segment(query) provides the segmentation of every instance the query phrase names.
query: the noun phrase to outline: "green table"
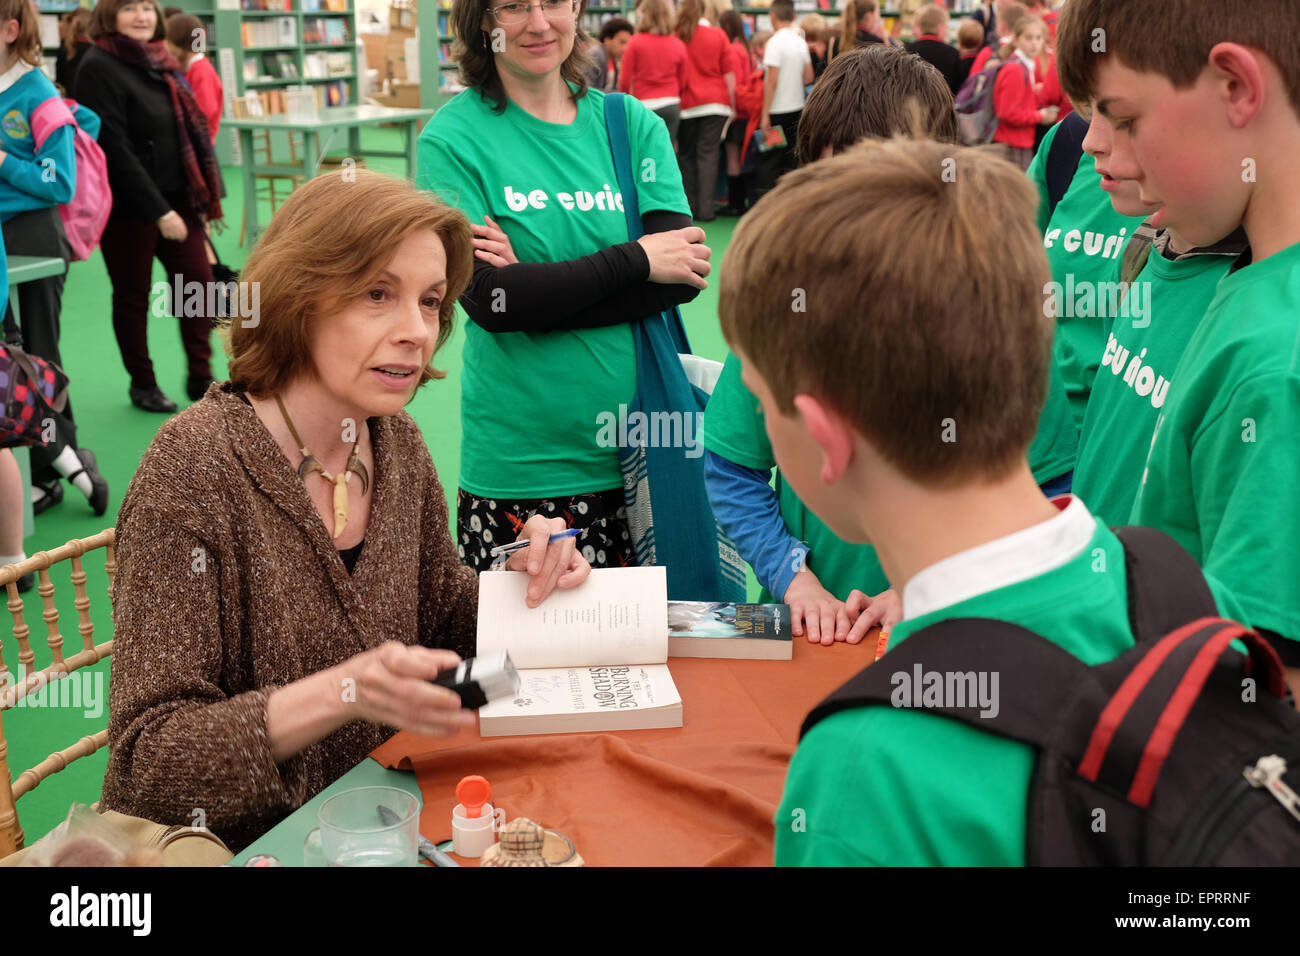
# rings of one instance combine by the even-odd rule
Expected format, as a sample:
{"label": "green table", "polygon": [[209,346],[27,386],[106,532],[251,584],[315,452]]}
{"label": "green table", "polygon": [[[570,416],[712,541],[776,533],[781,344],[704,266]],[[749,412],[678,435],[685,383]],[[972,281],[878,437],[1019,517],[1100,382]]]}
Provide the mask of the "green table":
{"label": "green table", "polygon": [[[248,243],[254,242],[259,232],[255,179],[256,174],[269,174],[288,177],[314,178],[325,155],[319,144],[320,132],[325,129],[346,128],[348,133],[348,156],[406,158],[408,179],[415,177],[418,125],[433,115],[432,109],[382,107],[375,105],[354,105],[324,108],[309,112],[229,119],[223,117],[222,123],[239,133],[241,154],[245,215]],[[262,164],[254,163],[253,134],[258,131],[290,135],[300,133],[305,140],[299,165],[278,163]],[[404,127],[406,148],[402,152],[363,149],[360,140],[361,127],[397,123]]]}
{"label": "green table", "polygon": [[[20,321],[20,314],[17,290],[22,283],[64,274],[68,264],[60,257],[8,256],[9,296],[16,324]],[[34,532],[34,515],[31,501],[30,470],[29,455],[16,455],[23,481],[23,538],[30,537]]]}
{"label": "green table", "polygon": [[362,762],[290,815],[235,857],[228,865],[241,866],[252,856],[259,854],[272,854],[286,866],[303,867],[303,845],[308,834],[318,826],[317,815],[320,806],[328,798],[349,789],[372,786],[387,786],[406,790],[423,802],[414,772],[389,770],[367,756]]}

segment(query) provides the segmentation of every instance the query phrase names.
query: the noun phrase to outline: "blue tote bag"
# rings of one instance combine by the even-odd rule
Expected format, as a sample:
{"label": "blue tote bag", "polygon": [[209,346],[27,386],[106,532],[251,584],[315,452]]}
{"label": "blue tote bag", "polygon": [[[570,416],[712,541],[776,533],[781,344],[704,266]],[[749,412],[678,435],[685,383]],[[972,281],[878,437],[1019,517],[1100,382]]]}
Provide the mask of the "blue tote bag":
{"label": "blue tote bag", "polygon": [[[619,448],[628,519],[638,565],[665,566],[670,600],[743,602],[747,591],[744,564],[730,539],[722,532],[709,504],[704,481],[704,454],[690,457],[684,441],[665,443],[653,440],[667,434],[685,437],[689,427],[699,442],[698,424],[710,394],[687,376],[686,364],[696,370],[703,361],[691,354],[680,312],[677,308],[631,322],[637,365],[637,388],[628,408],[628,423],[643,422],[641,430],[630,425]],[[633,177],[624,93],[605,95],[605,119],[631,240],[643,235],[636,184]]]}

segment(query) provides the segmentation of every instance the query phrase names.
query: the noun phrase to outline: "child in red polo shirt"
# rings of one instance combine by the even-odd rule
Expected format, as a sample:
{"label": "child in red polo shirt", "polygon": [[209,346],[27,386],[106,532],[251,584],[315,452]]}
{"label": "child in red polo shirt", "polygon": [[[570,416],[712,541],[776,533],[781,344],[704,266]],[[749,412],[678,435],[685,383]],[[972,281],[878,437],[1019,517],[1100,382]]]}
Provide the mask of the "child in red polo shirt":
{"label": "child in red polo shirt", "polygon": [[204,27],[197,17],[187,14],[177,14],[167,19],[165,43],[168,50],[180,65],[187,81],[193,90],[197,102],[207,122],[211,139],[215,143],[223,110],[223,87],[217,72],[201,51],[206,48],[204,41]]}
{"label": "child in red polo shirt", "polygon": [[1056,106],[1039,106],[1036,77],[1036,62],[1046,43],[1047,29],[1038,18],[1028,18],[1018,24],[1006,49],[1010,50],[1009,61],[997,74],[994,90],[994,107],[999,123],[992,142],[1001,143],[1007,158],[1023,170],[1027,170],[1033,158],[1036,127],[1040,124],[1049,124],[1055,121],[1058,110]]}

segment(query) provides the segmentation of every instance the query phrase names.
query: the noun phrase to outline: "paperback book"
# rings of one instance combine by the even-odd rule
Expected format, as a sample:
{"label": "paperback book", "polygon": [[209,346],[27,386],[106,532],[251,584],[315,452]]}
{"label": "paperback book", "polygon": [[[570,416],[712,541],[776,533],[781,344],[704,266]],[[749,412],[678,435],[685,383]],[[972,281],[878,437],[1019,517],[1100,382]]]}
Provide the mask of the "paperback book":
{"label": "paperback book", "polygon": [[784,604],[748,604],[669,601],[668,606],[669,639],[668,652],[670,657],[715,658],[765,660],[791,660],[793,650],[789,606]]}
{"label": "paperback book", "polygon": [[507,650],[520,673],[521,687],[518,695],[493,701],[478,711],[481,736],[647,729],[683,726],[682,702],[667,665],[668,637],[666,574],[662,567],[595,569],[580,587],[566,591],[554,591],[539,608],[526,608],[527,575],[521,572],[487,571],[479,576],[478,656]]}

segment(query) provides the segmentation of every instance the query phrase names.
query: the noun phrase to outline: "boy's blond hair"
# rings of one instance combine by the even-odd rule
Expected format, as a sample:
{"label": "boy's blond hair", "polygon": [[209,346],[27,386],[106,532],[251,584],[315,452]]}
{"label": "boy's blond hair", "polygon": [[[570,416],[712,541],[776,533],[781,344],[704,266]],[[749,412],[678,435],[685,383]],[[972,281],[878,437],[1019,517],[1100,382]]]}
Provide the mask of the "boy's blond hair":
{"label": "boy's blond hair", "polygon": [[802,17],[798,24],[799,29],[803,32],[805,39],[808,43],[825,42],[828,38],[829,33],[826,18],[816,13],[810,13]]}
{"label": "boy's blond hair", "polygon": [[1096,68],[1104,56],[1111,56],[1131,69],[1163,75],[1175,88],[1184,89],[1193,85],[1208,64],[1209,53],[1215,45],[1226,41],[1257,49],[1268,57],[1281,76],[1293,110],[1300,118],[1300,3],[1295,0],[1254,0],[1247,6],[1188,0],[1161,0],[1157,2],[1121,2],[1117,0],[1072,0],[1063,8],[1058,25],[1056,56],[1062,90],[1075,102],[1087,102],[1095,97]]}
{"label": "boy's blond hair", "polygon": [[983,44],[985,36],[985,30],[977,21],[968,18],[960,21],[957,31],[958,48],[964,52],[979,49]]}
{"label": "boy's blond hair", "polygon": [[[1042,294],[1051,276],[1035,220],[1037,191],[1019,170],[992,152],[900,137],[863,142],[836,156],[787,173],[773,191],[741,220],[727,251],[719,285],[721,327],[731,346],[762,376],[782,414],[791,415],[796,394],[815,395],[845,417],[902,474],[919,485],[936,486],[1002,478],[1022,460],[1035,432],[1046,393],[1054,323],[1043,311]],[[923,230],[927,238],[923,255],[903,239]]]}
{"label": "boy's blond hair", "polygon": [[936,35],[949,18],[948,13],[945,9],[932,3],[923,6],[918,9],[914,18],[914,31],[918,37],[924,35]]}

